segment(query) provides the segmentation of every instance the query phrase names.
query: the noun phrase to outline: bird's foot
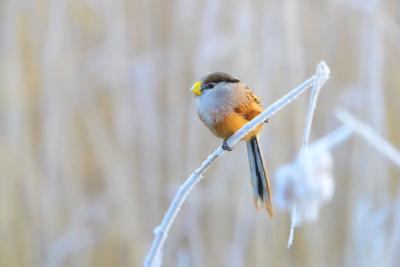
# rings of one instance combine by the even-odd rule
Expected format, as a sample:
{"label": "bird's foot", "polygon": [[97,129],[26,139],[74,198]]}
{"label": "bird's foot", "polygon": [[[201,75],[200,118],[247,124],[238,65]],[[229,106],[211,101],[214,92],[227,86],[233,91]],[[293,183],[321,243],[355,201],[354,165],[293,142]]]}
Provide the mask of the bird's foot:
{"label": "bird's foot", "polygon": [[232,151],[232,147],[231,147],[227,144],[227,140],[224,140],[222,145],[222,149],[226,150],[227,151]]}

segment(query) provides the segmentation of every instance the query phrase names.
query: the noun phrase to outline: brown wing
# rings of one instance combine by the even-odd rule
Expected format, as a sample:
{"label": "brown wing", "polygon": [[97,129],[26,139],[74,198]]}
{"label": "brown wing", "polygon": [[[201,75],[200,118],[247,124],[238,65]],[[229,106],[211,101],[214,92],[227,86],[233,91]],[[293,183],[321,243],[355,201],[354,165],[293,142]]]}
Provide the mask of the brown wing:
{"label": "brown wing", "polygon": [[250,120],[257,116],[258,115],[263,111],[263,108],[260,101],[253,91],[251,91],[247,86],[246,88],[246,102],[239,106],[235,108],[235,112],[242,115],[246,120]]}
{"label": "brown wing", "polygon": [[[246,92],[246,100],[239,106],[235,108],[235,113],[238,114],[246,120],[244,121],[249,121],[251,120],[258,115],[263,111],[263,108],[257,96],[247,87],[245,88]],[[242,139],[247,141],[257,135],[263,126],[264,125],[260,124],[252,131],[244,137]]]}

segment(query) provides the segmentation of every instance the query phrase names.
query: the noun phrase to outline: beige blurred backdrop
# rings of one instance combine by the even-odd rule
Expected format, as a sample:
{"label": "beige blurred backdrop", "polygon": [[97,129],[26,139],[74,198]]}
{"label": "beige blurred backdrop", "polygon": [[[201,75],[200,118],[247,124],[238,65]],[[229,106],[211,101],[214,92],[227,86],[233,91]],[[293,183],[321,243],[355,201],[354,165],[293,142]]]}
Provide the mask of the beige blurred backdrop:
{"label": "beige blurred backdrop", "polygon": [[[152,240],[154,227],[159,224],[178,187],[220,142],[200,122],[195,111],[194,100],[188,89],[195,80],[211,71],[226,71],[246,82],[267,106],[314,73],[316,64],[325,59],[333,74],[320,95],[311,140],[324,136],[340,124],[333,114],[337,107],[349,109],[400,149],[400,2],[393,0],[269,1],[223,0],[188,1],[125,0],[0,0],[0,266],[141,266]],[[241,144],[216,162],[190,195],[171,230],[164,250],[164,266],[398,266],[400,259],[400,171],[384,157],[360,138],[353,138],[334,149],[335,194],[331,202],[322,207],[319,220],[297,228],[293,249],[285,249],[290,223],[288,213],[279,213],[271,220],[264,211],[257,212],[253,204],[245,145]],[[260,136],[265,156],[272,173],[280,166],[294,159],[301,143],[308,97],[306,93],[272,119]]]}

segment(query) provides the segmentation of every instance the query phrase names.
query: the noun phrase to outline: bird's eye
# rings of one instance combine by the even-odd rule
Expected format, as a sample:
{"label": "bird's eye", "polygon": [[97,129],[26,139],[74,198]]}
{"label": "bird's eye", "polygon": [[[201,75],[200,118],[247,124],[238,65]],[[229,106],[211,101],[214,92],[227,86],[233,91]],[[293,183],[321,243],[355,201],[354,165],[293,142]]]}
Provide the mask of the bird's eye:
{"label": "bird's eye", "polygon": [[212,89],[215,85],[214,83],[209,83],[207,86],[208,89]]}

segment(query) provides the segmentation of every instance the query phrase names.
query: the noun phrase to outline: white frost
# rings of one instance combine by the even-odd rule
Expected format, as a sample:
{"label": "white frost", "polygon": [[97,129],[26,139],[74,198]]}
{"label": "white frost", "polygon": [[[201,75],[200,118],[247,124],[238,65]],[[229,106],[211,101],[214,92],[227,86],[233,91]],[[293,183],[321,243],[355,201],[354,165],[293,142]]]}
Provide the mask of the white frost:
{"label": "white frost", "polygon": [[[321,206],[332,198],[334,191],[334,183],[332,171],[333,169],[333,161],[330,152],[322,146],[311,146],[303,153],[299,153],[294,162],[283,166],[279,168],[275,176],[274,183],[274,203],[278,209],[290,212],[295,217],[291,219],[295,221],[294,227],[305,221],[313,221],[318,218],[319,210]],[[293,208],[298,209],[293,213]]]}

